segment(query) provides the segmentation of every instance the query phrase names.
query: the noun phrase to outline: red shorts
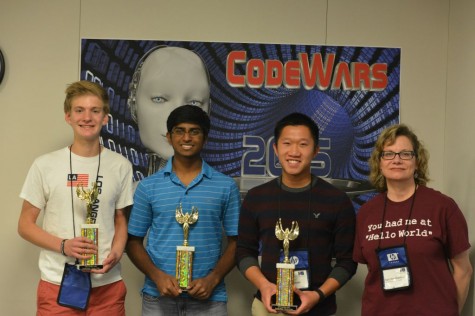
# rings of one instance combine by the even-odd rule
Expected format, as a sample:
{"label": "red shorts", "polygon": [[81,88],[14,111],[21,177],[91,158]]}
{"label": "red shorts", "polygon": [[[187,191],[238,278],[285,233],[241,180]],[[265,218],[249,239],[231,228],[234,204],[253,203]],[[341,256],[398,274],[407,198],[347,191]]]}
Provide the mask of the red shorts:
{"label": "red shorts", "polygon": [[125,284],[122,280],[106,285],[92,288],[89,301],[88,307],[86,311],[82,311],[66,307],[61,306],[57,304],[57,299],[59,291],[59,285],[40,280],[37,291],[37,316],[63,315],[80,316],[95,316],[110,315],[125,316],[125,305],[124,307],[126,292],[127,292]]}

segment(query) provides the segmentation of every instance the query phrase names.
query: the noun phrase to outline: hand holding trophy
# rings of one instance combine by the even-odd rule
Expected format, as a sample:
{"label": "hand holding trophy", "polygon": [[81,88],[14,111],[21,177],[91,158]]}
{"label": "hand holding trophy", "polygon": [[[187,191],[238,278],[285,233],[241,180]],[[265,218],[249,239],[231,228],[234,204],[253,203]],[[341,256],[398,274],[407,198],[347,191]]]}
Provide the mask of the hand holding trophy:
{"label": "hand holding trophy", "polygon": [[189,226],[197,222],[198,218],[198,209],[193,206],[191,214],[189,213],[183,213],[181,203],[176,209],[176,221],[183,226],[184,235],[184,239],[183,246],[177,246],[176,265],[176,276],[178,284],[182,291],[186,291],[188,286],[192,279],[192,274],[193,252],[195,251],[195,247],[188,245]]}
{"label": "hand holding trophy", "polygon": [[[93,181],[92,185],[92,189],[86,189],[82,186],[77,186],[76,193],[78,198],[85,201],[87,210],[86,213],[86,223],[81,225],[81,236],[89,239],[93,241],[94,245],[98,247],[99,241],[99,224],[95,224],[95,219],[92,212],[92,207],[98,195],[98,190],[97,183]],[[81,259],[78,265],[78,269],[86,271],[93,269],[102,269],[103,265],[99,264],[99,258],[97,254],[92,254],[92,257],[88,259]]]}
{"label": "hand holding trophy", "polygon": [[276,311],[296,310],[298,306],[293,304],[294,268],[295,270],[295,265],[289,262],[289,241],[294,240],[299,236],[299,227],[297,221],[292,221],[292,225],[290,230],[287,228],[283,229],[280,217],[275,227],[275,234],[278,240],[283,240],[284,258],[283,263],[276,263],[277,273],[277,284],[276,303],[271,305]]}

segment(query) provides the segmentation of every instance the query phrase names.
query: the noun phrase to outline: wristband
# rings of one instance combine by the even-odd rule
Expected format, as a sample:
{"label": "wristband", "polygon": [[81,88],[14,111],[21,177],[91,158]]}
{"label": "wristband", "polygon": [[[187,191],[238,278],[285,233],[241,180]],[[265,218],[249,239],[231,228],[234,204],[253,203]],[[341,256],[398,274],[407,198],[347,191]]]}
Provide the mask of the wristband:
{"label": "wristband", "polygon": [[320,302],[326,299],[326,297],[324,293],[318,288],[315,290],[316,292],[319,296],[319,302]]}
{"label": "wristband", "polygon": [[61,242],[60,251],[62,255],[67,256],[64,250],[65,243],[67,240],[68,239],[63,239]]}

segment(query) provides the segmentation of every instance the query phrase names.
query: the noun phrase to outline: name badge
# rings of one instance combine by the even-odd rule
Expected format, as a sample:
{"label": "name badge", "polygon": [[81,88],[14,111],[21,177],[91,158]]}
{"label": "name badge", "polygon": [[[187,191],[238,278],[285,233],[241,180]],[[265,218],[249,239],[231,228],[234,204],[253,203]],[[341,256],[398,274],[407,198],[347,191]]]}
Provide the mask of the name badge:
{"label": "name badge", "polygon": [[[307,250],[296,250],[294,251],[289,251],[289,259],[291,263],[295,265],[294,276],[294,286],[301,290],[310,289],[310,275],[309,254]],[[280,263],[284,258],[284,254],[281,249],[280,258]]]}
{"label": "name badge", "polygon": [[380,265],[381,271],[382,289],[385,291],[403,290],[411,287],[412,283],[412,279],[410,271],[408,255],[407,254],[406,245],[398,246],[381,249],[376,249],[376,251]]}

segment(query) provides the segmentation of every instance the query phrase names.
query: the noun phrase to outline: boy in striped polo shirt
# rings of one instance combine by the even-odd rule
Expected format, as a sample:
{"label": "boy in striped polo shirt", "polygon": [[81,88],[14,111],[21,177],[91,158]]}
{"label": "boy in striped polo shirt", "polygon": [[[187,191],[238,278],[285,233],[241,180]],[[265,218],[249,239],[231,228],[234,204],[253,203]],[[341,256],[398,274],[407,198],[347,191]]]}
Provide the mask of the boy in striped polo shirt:
{"label": "boy in striped polo shirt", "polygon": [[[192,105],[184,105],[172,111],[167,120],[167,140],[174,150],[174,154],[165,167],[140,182],[134,195],[134,206],[131,213],[128,229],[129,237],[127,252],[132,262],[146,275],[143,293],[142,316],[152,315],[227,315],[226,303],[227,296],[223,280],[225,276],[235,265],[234,259],[240,203],[240,195],[235,180],[213,169],[200,156],[210,128],[209,116],[200,108]],[[181,289],[175,276],[177,246],[182,246],[184,241],[184,228],[176,220],[176,208],[181,208],[184,214],[191,214],[193,209],[198,210],[198,220],[188,227],[188,244],[194,246],[192,275],[193,279],[185,291]],[[221,245],[223,231],[227,238],[227,247],[221,254]],[[142,243],[148,231],[146,246]]]}

